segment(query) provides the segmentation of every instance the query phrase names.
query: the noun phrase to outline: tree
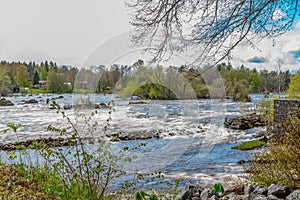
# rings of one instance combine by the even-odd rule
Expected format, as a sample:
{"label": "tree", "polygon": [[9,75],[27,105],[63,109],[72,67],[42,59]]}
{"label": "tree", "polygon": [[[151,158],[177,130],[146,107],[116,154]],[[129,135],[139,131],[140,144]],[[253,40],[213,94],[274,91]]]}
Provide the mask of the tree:
{"label": "tree", "polygon": [[58,75],[54,68],[55,67],[50,67],[46,81],[47,90],[51,91],[53,93],[58,92],[60,89],[61,88]]}
{"label": "tree", "polygon": [[298,73],[292,76],[290,82],[289,86],[287,90],[287,92],[290,96],[292,98],[300,98],[300,72],[298,72]]}
{"label": "tree", "polygon": [[35,71],[33,76],[33,80],[32,84],[34,85],[39,84],[40,79],[39,76],[38,72],[36,71]]}
{"label": "tree", "polygon": [[15,80],[16,78],[16,84],[20,87],[28,87],[29,85],[30,77],[29,72],[28,72],[26,67],[23,65],[18,65],[16,68],[16,75]]}
{"label": "tree", "polygon": [[[255,39],[268,38],[272,39],[284,33],[290,29],[297,14],[298,0],[226,0],[222,1],[218,0],[192,0],[188,1],[184,0],[134,0],[126,2],[131,16],[131,23],[133,27],[133,31],[132,38],[136,45],[148,46],[152,51],[154,47],[155,58],[159,58],[167,52],[179,52],[189,47],[194,47],[193,50],[196,56],[196,61],[203,62],[217,63],[226,57],[230,55],[230,51],[236,47],[242,41],[248,41],[252,46]],[[197,47],[198,51],[194,50]]]}

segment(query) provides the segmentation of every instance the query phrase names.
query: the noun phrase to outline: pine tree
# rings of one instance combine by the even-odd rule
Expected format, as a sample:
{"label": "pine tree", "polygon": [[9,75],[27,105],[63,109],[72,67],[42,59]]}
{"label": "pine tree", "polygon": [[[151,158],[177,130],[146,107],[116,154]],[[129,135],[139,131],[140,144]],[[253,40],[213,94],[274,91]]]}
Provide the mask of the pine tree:
{"label": "pine tree", "polygon": [[39,84],[40,79],[39,76],[38,72],[36,70],[34,73],[33,80],[32,84],[34,85]]}

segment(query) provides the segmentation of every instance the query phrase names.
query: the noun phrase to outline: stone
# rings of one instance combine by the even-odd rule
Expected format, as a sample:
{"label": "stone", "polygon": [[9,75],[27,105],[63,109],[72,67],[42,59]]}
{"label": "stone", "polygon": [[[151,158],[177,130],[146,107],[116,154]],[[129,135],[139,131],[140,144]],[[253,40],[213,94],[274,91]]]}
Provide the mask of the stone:
{"label": "stone", "polygon": [[244,185],[232,185],[234,186],[230,186],[224,189],[224,191],[223,195],[226,195],[231,193],[238,194],[243,194],[244,192]]}
{"label": "stone", "polygon": [[233,118],[225,118],[224,125],[224,127],[234,129],[243,130],[252,128],[256,126],[266,126],[266,122],[264,118],[262,116],[255,113],[251,113],[246,115],[240,116]]}
{"label": "stone", "polygon": [[289,191],[287,187],[285,186],[273,184],[271,184],[268,188],[268,195],[273,195],[279,198],[283,198],[287,196],[289,193]]}
{"label": "stone", "polygon": [[109,106],[104,103],[100,103],[99,106],[99,108],[109,108]]}
{"label": "stone", "polygon": [[200,193],[198,192],[194,192],[193,195],[193,197],[200,197]]}
{"label": "stone", "polygon": [[189,190],[185,192],[181,198],[182,200],[186,200],[191,199],[192,195],[192,192]]}
{"label": "stone", "polygon": [[267,200],[267,197],[263,195],[259,195],[257,196],[252,200]]}
{"label": "stone", "polygon": [[65,97],[61,95],[57,97],[55,98],[57,99],[63,99]]}
{"label": "stone", "polygon": [[4,98],[3,98],[1,99],[0,100],[0,106],[14,106],[14,105],[11,101]]}
{"label": "stone", "polygon": [[25,100],[24,103],[29,104],[33,104],[38,103],[38,101],[34,99],[29,99],[31,100]]}
{"label": "stone", "polygon": [[257,186],[253,192],[255,195],[265,195],[266,196],[268,192],[268,188],[264,186]]}
{"label": "stone", "polygon": [[128,103],[130,104],[128,105],[137,104],[148,104],[148,102],[138,101],[132,101]]}
{"label": "stone", "polygon": [[211,198],[214,194],[215,196],[215,192],[209,189],[204,189],[201,194],[200,197],[201,200],[206,200],[207,198]]}
{"label": "stone", "polygon": [[296,190],[294,191],[287,196],[286,199],[289,200],[300,200],[300,190]]}
{"label": "stone", "polygon": [[240,164],[243,164],[247,162],[248,161],[246,161],[242,159],[243,160],[240,160],[236,163]]}
{"label": "stone", "polygon": [[209,199],[212,200],[218,200],[219,198],[215,195],[214,195]]}
{"label": "stone", "polygon": [[255,188],[254,187],[251,183],[250,185],[244,188],[244,194],[248,194],[247,195],[253,192]]}
{"label": "stone", "polygon": [[72,108],[72,105],[64,105],[63,109],[64,107],[64,110],[68,110]]}
{"label": "stone", "polygon": [[278,198],[276,196],[272,195],[268,195],[267,198],[267,200],[278,200]]}

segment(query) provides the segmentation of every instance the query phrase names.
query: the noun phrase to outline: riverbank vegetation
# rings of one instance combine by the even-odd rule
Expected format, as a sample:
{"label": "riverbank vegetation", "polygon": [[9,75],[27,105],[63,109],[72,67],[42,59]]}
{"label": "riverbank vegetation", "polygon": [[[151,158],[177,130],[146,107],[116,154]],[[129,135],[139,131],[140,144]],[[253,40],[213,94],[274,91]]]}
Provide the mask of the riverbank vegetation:
{"label": "riverbank vegetation", "polygon": [[288,186],[292,188],[300,188],[300,125],[300,112],[291,115],[289,119],[281,124],[285,132],[277,133],[277,136],[270,141],[269,148],[255,155],[251,166],[249,170],[252,180],[256,183],[265,185],[269,185],[273,183],[284,185]]}
{"label": "riverbank vegetation", "polygon": [[257,140],[253,140],[251,141],[247,141],[240,144],[232,147],[232,149],[245,150],[252,150],[263,146],[266,143],[263,141]]}
{"label": "riverbank vegetation", "polygon": [[[145,64],[143,60],[139,60],[131,65],[119,65],[115,64],[109,67],[101,65],[97,67],[93,66],[87,69],[79,69],[75,67],[63,65],[59,66],[54,62],[50,62],[46,61],[39,64],[32,62],[27,63],[2,61],[0,65],[0,94],[4,96],[13,92],[44,93],[62,93],[76,91],[94,92],[103,93],[120,92],[125,95],[135,95],[141,98],[148,99],[174,99],[174,91],[170,91],[170,87],[175,84],[183,90],[190,84],[195,94],[195,98],[210,98],[209,90],[214,90],[213,86],[207,84],[201,74],[205,68],[201,69],[188,66],[157,66],[149,68]],[[223,64],[216,65],[217,72],[223,79],[226,95],[234,100],[241,101],[247,101],[249,93],[279,93],[285,91],[288,87],[291,75],[290,71],[273,71],[250,69],[243,65],[238,67],[234,67],[229,64]],[[177,77],[181,77],[185,79],[181,84]],[[91,83],[95,78],[98,83]],[[152,75],[146,79],[145,75]],[[291,85],[289,91],[293,90]],[[298,76],[293,76],[294,80]],[[164,82],[161,80],[165,78]],[[146,80],[149,82],[142,82]]]}

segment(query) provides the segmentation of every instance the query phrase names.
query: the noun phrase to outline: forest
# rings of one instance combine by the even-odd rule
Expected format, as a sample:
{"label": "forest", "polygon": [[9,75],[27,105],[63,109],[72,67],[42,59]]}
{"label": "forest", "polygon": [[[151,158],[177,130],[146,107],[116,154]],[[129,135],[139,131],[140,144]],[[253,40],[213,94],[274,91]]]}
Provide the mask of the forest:
{"label": "forest", "polygon": [[[143,60],[139,60],[131,65],[121,65],[115,64],[109,67],[101,65],[82,69],[75,67],[63,65],[59,66],[54,62],[50,62],[46,61],[39,64],[32,62],[12,62],[2,61],[0,64],[0,95],[3,96],[13,93],[27,92],[38,93],[61,93],[72,92],[79,88],[79,89],[91,92],[105,93],[120,92],[127,96],[133,95],[143,99],[176,99],[176,94],[172,93],[171,85],[190,84],[197,98],[210,98],[209,89],[205,81],[201,75],[201,68],[182,66],[178,67],[172,66],[166,67],[164,66],[146,67]],[[224,86],[226,93],[226,97],[238,101],[248,101],[248,93],[282,93],[287,91],[292,75],[290,71],[274,71],[250,69],[243,65],[242,66],[234,67],[230,64],[223,63],[216,66],[216,68],[222,77]],[[91,87],[89,83],[91,76],[96,77],[97,84]],[[188,82],[179,81],[179,76],[184,78]]]}

